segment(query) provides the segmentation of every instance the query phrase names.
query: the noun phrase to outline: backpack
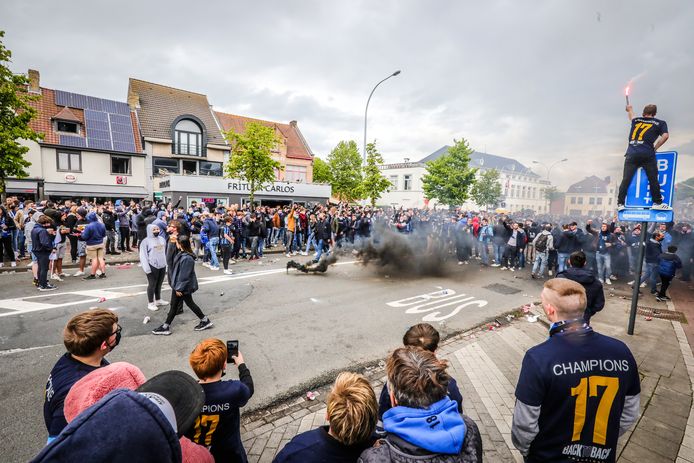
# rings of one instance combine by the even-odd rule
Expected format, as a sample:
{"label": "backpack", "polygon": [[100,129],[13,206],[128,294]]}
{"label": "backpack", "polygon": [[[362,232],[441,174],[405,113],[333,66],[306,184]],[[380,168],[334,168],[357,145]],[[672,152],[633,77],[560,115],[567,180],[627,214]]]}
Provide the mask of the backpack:
{"label": "backpack", "polygon": [[535,244],[535,248],[537,252],[544,252],[547,250],[548,234],[542,234],[540,235]]}

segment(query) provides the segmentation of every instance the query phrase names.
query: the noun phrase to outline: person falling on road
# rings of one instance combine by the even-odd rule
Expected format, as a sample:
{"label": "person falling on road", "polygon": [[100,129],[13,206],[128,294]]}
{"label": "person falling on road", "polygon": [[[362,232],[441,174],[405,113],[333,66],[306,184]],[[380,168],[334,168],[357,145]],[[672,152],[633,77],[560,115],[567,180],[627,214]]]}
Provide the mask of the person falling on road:
{"label": "person falling on road", "polygon": [[643,117],[634,117],[633,107],[629,104],[626,108],[631,125],[629,136],[629,145],[625,154],[625,161],[622,181],[619,188],[618,197],[618,210],[624,210],[627,191],[633,177],[639,167],[643,167],[649,183],[653,204],[652,209],[667,210],[672,208],[668,205],[663,203],[658,176],[658,170],[656,158],[656,151],[668,140],[669,135],[666,121],[655,118],[657,111],[657,106],[652,103],[644,107]]}

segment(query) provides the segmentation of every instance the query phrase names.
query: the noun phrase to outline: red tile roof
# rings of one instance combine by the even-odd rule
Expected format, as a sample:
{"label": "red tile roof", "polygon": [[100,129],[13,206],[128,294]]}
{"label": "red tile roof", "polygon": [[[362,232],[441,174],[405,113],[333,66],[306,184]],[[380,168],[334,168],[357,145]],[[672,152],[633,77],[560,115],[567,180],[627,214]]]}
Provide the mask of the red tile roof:
{"label": "red tile roof", "polygon": [[79,118],[67,107],[63,107],[63,109],[53,116],[52,119],[57,120],[77,122],[81,122]]}
{"label": "red tile roof", "polygon": [[287,124],[269,121],[225,113],[215,111],[215,114],[225,132],[231,130],[242,133],[245,131],[246,125],[250,122],[256,122],[276,129],[281,133],[285,140],[287,148],[287,158],[313,160],[312,154],[296,123]]}

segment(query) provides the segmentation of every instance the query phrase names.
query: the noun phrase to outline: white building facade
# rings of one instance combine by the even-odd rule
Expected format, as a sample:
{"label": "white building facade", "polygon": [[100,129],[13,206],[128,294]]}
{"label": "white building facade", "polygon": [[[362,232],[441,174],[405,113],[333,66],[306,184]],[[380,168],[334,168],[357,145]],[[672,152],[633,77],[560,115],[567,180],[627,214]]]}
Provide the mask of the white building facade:
{"label": "white building facade", "polygon": [[[502,196],[498,206],[511,212],[518,212],[524,210],[532,210],[540,214],[549,212],[549,202],[545,196],[545,190],[551,185],[548,181],[542,178],[530,169],[514,159],[475,151],[471,155],[470,167],[478,168],[478,174],[486,170],[495,169],[500,173],[500,181],[502,188]],[[426,163],[434,160],[448,152],[449,146],[445,146],[417,162],[410,162],[406,159],[403,163],[387,164],[380,166],[382,174],[394,185],[378,201],[378,205],[411,208],[433,207],[437,201],[427,199],[422,188],[422,179],[426,172]],[[479,205],[470,200],[461,206],[471,209],[480,209]]]}

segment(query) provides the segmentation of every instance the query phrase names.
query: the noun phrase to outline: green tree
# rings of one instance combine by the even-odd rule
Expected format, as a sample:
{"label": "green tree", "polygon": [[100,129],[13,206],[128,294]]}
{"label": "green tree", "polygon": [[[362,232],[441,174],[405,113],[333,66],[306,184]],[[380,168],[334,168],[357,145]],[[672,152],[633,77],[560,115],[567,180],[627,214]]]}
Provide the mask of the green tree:
{"label": "green tree", "polygon": [[489,169],[482,172],[475,182],[470,191],[471,198],[481,207],[488,209],[496,205],[500,202],[502,194],[502,188],[499,181],[500,175],[498,170],[494,169]]}
{"label": "green tree", "polygon": [[382,193],[392,186],[391,182],[384,177],[381,172],[379,166],[383,164],[383,159],[376,147],[376,142],[367,144],[366,150],[367,156],[366,164],[363,168],[363,179],[361,187],[361,198],[370,199],[371,205],[374,208],[377,200],[381,197]]}
{"label": "green tree", "polygon": [[467,200],[470,188],[475,182],[476,169],[469,167],[470,155],[473,151],[464,138],[459,141],[454,140],[454,146],[450,147],[447,153],[434,160],[427,163],[426,172],[422,180],[424,193],[428,199],[437,199],[440,203],[451,206],[461,205]]}
{"label": "green tree", "polygon": [[29,127],[29,123],[36,114],[36,110],[28,104],[39,97],[26,93],[26,87],[28,80],[26,76],[13,74],[9,67],[12,54],[10,50],[6,49],[2,41],[4,37],[4,31],[0,31],[0,196],[4,204],[6,188],[6,178],[24,178],[29,175],[26,169],[32,164],[23,157],[29,151],[29,147],[21,144],[19,140],[31,140],[37,142],[43,137]]}
{"label": "green tree", "polygon": [[328,164],[320,158],[314,156],[313,163],[313,183],[331,183],[332,179],[330,168]]}
{"label": "green tree", "polygon": [[361,158],[355,141],[352,140],[348,141],[340,141],[336,147],[332,150],[328,158],[328,164],[330,168],[332,194],[342,201],[354,201],[362,198],[362,181]]}
{"label": "green tree", "polygon": [[226,177],[238,178],[248,182],[250,187],[250,201],[253,205],[255,192],[274,181],[276,177],[275,173],[276,169],[281,169],[281,164],[272,158],[271,151],[280,141],[273,128],[252,121],[246,125],[245,133],[237,133],[232,130],[224,133],[231,146],[231,156],[225,167]]}
{"label": "green tree", "polygon": [[559,193],[556,187],[552,186],[548,187],[544,190],[544,196],[547,201],[551,202],[560,197],[561,193]]}

